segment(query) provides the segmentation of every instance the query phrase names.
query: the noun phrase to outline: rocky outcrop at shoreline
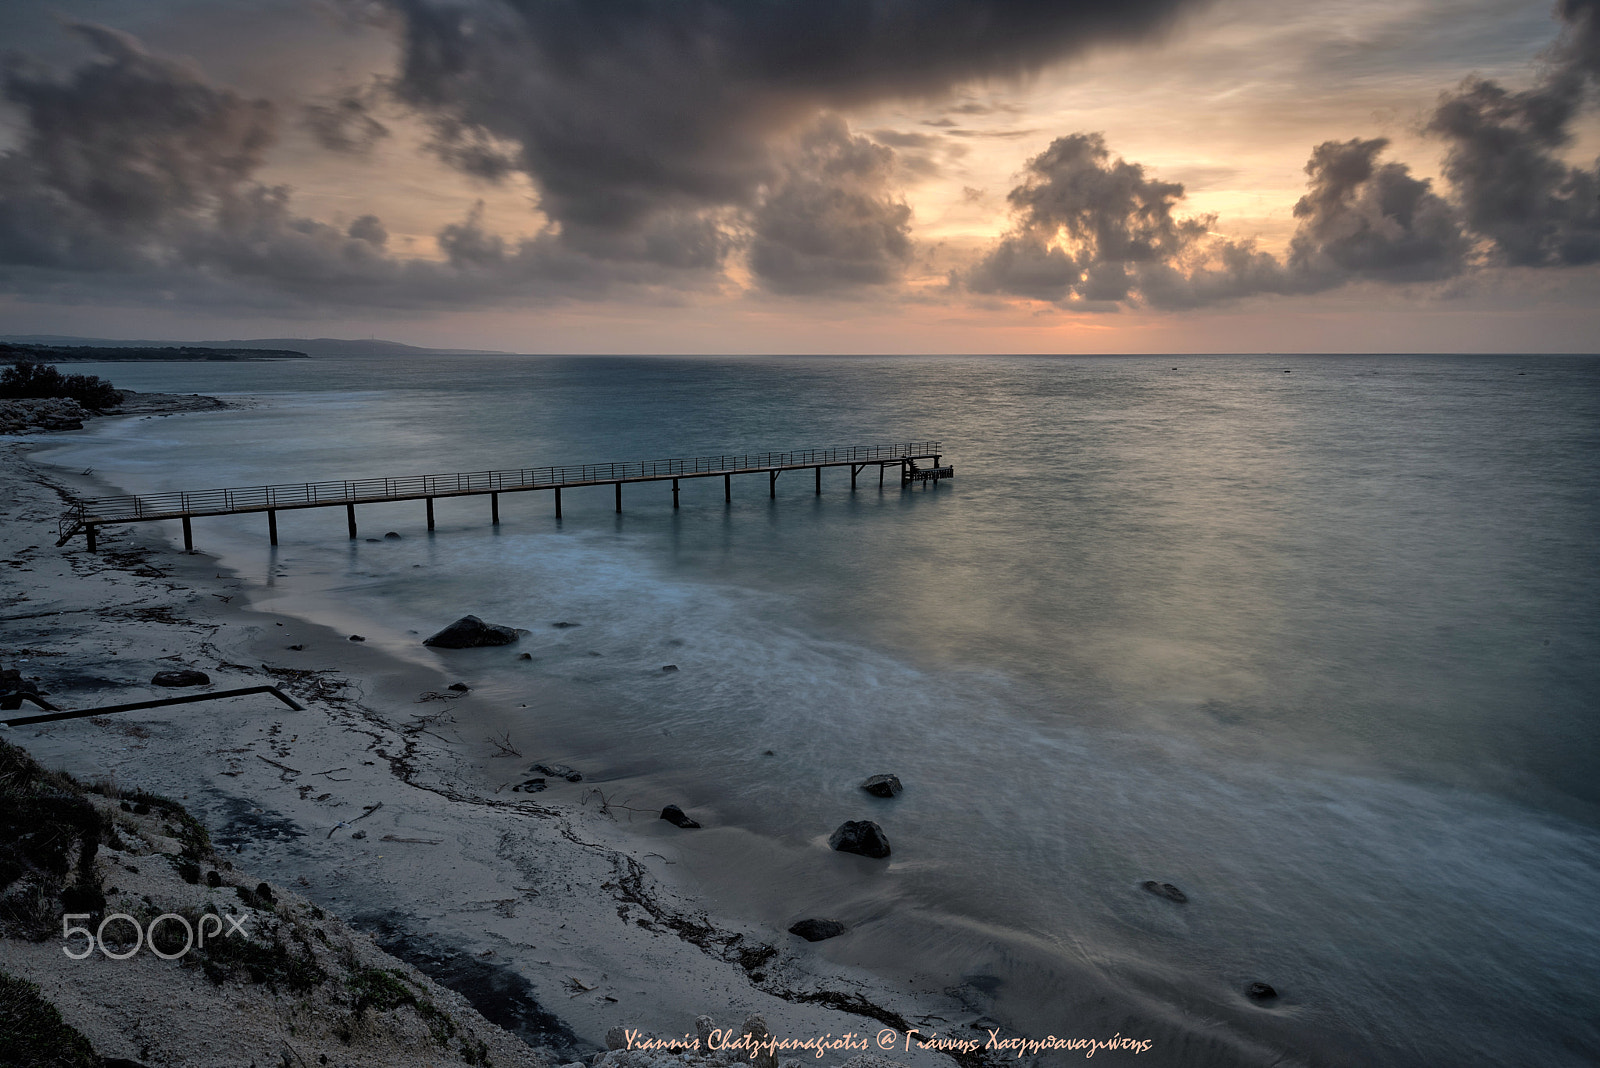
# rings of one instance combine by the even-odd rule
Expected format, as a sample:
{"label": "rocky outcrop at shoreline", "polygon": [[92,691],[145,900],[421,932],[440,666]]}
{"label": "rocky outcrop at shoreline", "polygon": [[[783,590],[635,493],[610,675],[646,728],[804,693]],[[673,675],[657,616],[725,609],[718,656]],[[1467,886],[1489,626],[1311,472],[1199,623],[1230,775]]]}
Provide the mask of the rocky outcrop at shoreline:
{"label": "rocky outcrop at shoreline", "polygon": [[23,434],[47,431],[82,429],[85,420],[107,415],[164,414],[225,409],[230,405],[214,397],[182,394],[142,393],[130,390],[120,390],[122,401],[115,407],[103,410],[91,409],[70,398],[21,398],[0,400],[0,434]]}

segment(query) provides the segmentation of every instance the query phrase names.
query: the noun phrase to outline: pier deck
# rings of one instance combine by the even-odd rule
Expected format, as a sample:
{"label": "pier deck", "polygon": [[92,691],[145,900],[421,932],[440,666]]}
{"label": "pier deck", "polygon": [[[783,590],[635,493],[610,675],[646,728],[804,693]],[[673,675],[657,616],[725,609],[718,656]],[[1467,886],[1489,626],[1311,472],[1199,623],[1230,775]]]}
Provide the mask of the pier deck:
{"label": "pier deck", "polygon": [[616,463],[298,483],[79,499],[58,519],[58,547],[82,531],[90,551],[96,551],[96,529],[105,525],[178,519],[182,522],[186,551],[193,551],[192,518],[266,512],[271,545],[278,544],[276,513],[283,510],[345,506],[350,539],[357,538],[356,506],[408,500],[425,500],[428,530],[433,530],[435,498],[490,495],[492,523],[499,524],[499,493],[553,490],[556,517],[560,518],[562,489],[614,485],[617,513],[622,511],[622,485],[630,483],[672,481],[673,507],[679,507],[679,480],[722,476],[726,500],[731,501],[733,475],[768,474],[770,496],[775,497],[777,480],[784,471],[811,469],[815,471],[815,492],[820,496],[822,468],[850,466],[852,490],[861,470],[877,465],[881,488],[884,468],[900,466],[902,483],[928,480],[929,469],[916,468],[915,460],[932,458],[937,479],[952,477],[953,467],[939,465],[940,441]]}

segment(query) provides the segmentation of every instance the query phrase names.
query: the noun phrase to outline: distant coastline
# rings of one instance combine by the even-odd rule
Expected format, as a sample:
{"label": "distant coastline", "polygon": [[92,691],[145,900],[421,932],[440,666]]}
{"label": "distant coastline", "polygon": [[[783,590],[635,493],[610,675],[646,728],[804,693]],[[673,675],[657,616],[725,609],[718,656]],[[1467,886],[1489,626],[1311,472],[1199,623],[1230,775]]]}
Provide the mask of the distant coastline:
{"label": "distant coastline", "polygon": [[20,343],[0,343],[0,362],[33,361],[43,363],[161,361],[234,361],[290,359],[310,359],[309,354],[302,351],[283,349],[225,348],[203,346],[104,346],[76,345],[70,346]]}

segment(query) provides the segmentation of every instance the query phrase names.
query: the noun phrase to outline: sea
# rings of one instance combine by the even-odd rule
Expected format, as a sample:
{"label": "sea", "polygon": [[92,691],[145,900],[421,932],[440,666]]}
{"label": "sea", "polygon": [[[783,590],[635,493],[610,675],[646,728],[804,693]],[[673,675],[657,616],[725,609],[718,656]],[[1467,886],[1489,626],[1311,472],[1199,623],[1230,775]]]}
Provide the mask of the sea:
{"label": "sea", "polygon": [[[1150,1064],[1589,1065],[1600,1061],[1600,357],[1567,355],[595,357],[446,355],[76,366],[129,389],[220,395],[242,410],[96,422],[84,432],[52,437],[38,457],[132,493],[936,440],[955,477],[924,486],[842,469],[765,478],[684,480],[676,510],[668,482],[625,486],[619,515],[610,486],[565,491],[558,521],[549,491],[502,494],[497,526],[484,496],[438,500],[431,534],[420,501],[361,508],[353,541],[342,508],[279,512],[276,549],[261,515],[194,520],[196,544],[249,582],[256,605],[356,632],[397,656],[445,666],[497,710],[460,734],[507,733],[527,755],[562,761],[640,812],[677,802],[715,832],[685,868],[717,907],[781,929],[807,915],[840,919],[852,932],[809,950],[949,999],[1010,1034],[1149,1038],[1150,1053],[1099,1057]],[[440,653],[418,641],[465,613],[530,631],[514,649]],[[826,837],[849,819],[876,820],[893,846],[888,861],[838,860]],[[879,801],[858,787],[872,773],[897,774],[905,792]],[[1147,880],[1179,888],[1182,904],[1146,890]]]}

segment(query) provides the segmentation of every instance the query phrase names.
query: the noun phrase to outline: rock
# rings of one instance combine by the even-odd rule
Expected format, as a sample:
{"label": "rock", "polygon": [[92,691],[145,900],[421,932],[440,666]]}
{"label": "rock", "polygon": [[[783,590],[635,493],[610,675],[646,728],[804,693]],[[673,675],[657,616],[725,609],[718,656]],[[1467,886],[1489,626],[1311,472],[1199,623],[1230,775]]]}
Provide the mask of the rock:
{"label": "rock", "polygon": [[367,838],[367,832],[363,830],[359,830],[351,834],[352,840],[361,840]]}
{"label": "rock", "polygon": [[386,540],[399,540],[403,537],[398,532],[392,531],[384,533],[383,538]]}
{"label": "rock", "polygon": [[269,904],[275,903],[275,898],[272,890],[269,884],[265,882],[259,882],[254,892],[257,898]]}
{"label": "rock", "polygon": [[659,818],[667,821],[680,828],[690,829],[697,828],[701,826],[698,822],[687,816],[685,812],[678,806],[674,804],[669,804],[663,808]]}
{"label": "rock", "polygon": [[352,642],[365,642],[367,639],[363,636],[353,634],[349,636],[348,640]]}
{"label": "rock", "polygon": [[877,859],[886,858],[891,854],[890,846],[880,826],[872,821],[846,821],[829,837],[829,844],[834,850],[851,853]]}
{"label": "rock", "polygon": [[470,692],[471,687],[464,683],[458,682],[449,685],[448,689],[452,691],[463,693]]}
{"label": "rock", "polygon": [[574,783],[582,781],[583,775],[569,766],[562,764],[550,764],[540,763],[531,767],[529,771],[563,779]]}
{"label": "rock", "polygon": [[552,627],[558,629],[565,629],[580,626],[583,624],[573,622],[563,621],[559,621],[551,624]]}
{"label": "rock", "polygon": [[763,1016],[753,1014],[745,1020],[741,1034],[749,1037],[749,1063],[756,1068],[777,1068],[777,1060],[775,1050],[764,1044],[771,1036]]}
{"label": "rock", "polygon": [[1257,981],[1249,984],[1245,991],[1247,997],[1259,1003],[1275,1000],[1278,996],[1277,992],[1271,985]]}
{"label": "rock", "polygon": [[541,792],[547,788],[547,784],[545,778],[532,778],[512,787],[513,792],[525,792],[532,793]]}
{"label": "rock", "polygon": [[524,661],[531,661],[533,658],[531,653],[524,652],[519,655],[517,659]]}
{"label": "rock", "polygon": [[897,776],[893,774],[878,774],[871,776],[860,784],[861,788],[874,796],[885,798],[890,798],[902,792],[903,787]]}
{"label": "rock", "polygon": [[846,932],[847,927],[841,923],[832,920],[816,918],[809,918],[797,922],[788,929],[789,933],[797,935],[811,942],[815,942],[839,936]]}
{"label": "rock", "polygon": [[214,889],[219,888],[222,884],[222,878],[219,872],[213,869],[208,871],[205,876],[207,886]]}
{"label": "rock", "polygon": [[375,538],[366,538],[365,541],[369,543],[379,543],[381,539]]}
{"label": "rock", "polygon": [[1142,888],[1148,892],[1178,904],[1185,904],[1188,900],[1186,895],[1181,889],[1170,883],[1159,883],[1153,880],[1146,880],[1141,884]]}
{"label": "rock", "polygon": [[159,672],[151,678],[151,684],[164,687],[181,687],[207,685],[212,681],[206,673],[189,669],[182,669]]}
{"label": "rock", "polygon": [[627,1040],[626,1029],[619,1024],[609,1029],[605,1036],[606,1050],[621,1050],[627,1047]]}
{"label": "rock", "polygon": [[293,644],[287,647],[289,650],[296,651],[303,651],[305,648],[304,644],[300,644]]}
{"label": "rock", "polygon": [[710,1038],[715,1025],[713,1018],[708,1015],[702,1015],[695,1018],[695,1025],[697,1036],[697,1051],[703,1055],[711,1053]]}
{"label": "rock", "polygon": [[422,642],[427,646],[454,649],[506,645],[516,642],[520,636],[515,629],[507,626],[488,624],[473,615],[466,615]]}
{"label": "rock", "polygon": [[678,665],[673,664],[665,665],[660,669],[664,672],[675,672],[679,671]]}

